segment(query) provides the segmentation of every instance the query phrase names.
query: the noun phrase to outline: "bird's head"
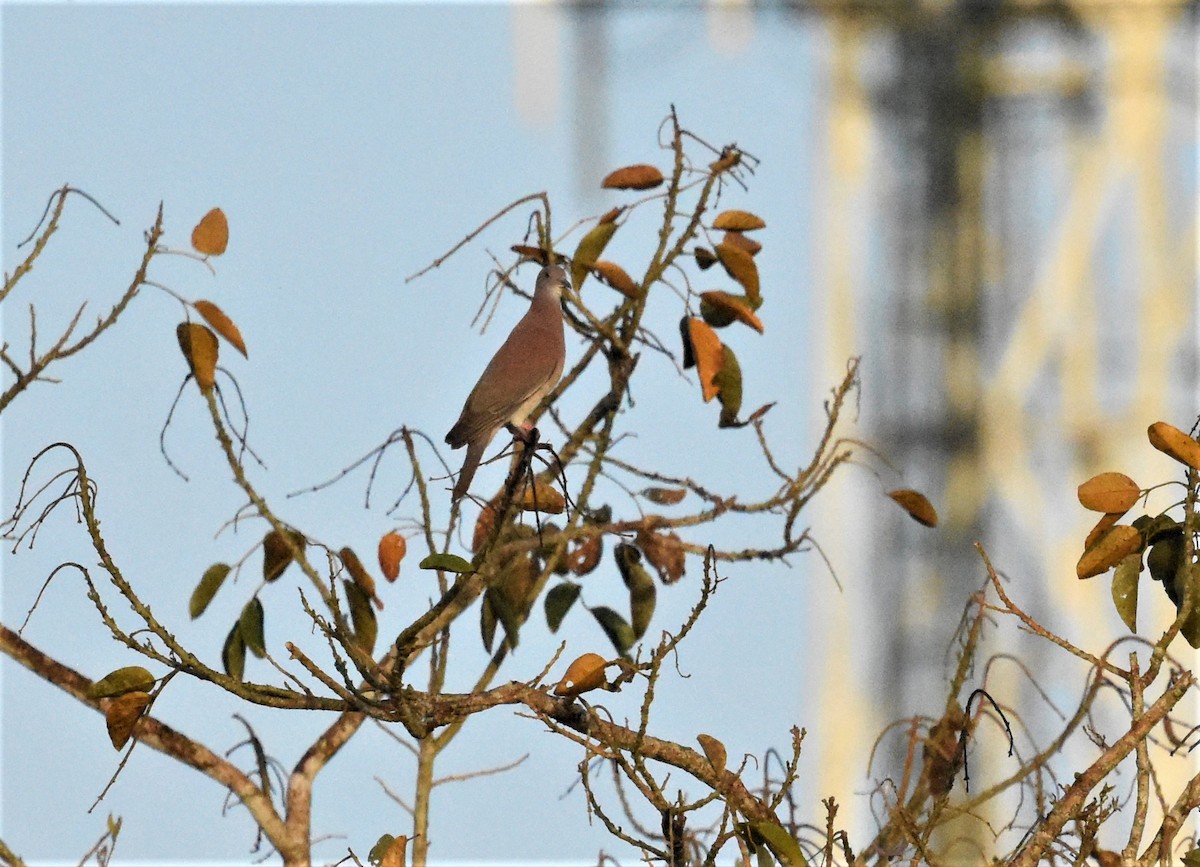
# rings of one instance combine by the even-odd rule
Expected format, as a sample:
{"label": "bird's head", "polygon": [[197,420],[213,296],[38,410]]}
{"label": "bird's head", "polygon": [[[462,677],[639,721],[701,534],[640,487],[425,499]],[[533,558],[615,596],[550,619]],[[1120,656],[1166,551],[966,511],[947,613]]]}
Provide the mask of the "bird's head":
{"label": "bird's head", "polygon": [[549,294],[556,300],[561,300],[564,295],[569,295],[571,288],[566,271],[558,265],[547,265],[539,273],[535,286],[535,298]]}

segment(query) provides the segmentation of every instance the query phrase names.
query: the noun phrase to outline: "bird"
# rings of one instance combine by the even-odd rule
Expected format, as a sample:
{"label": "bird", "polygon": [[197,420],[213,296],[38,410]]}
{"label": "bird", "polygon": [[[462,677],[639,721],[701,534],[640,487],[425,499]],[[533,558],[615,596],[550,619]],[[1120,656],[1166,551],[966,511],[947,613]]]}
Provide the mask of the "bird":
{"label": "bird", "polygon": [[452,491],[452,503],[457,501],[467,492],[485,450],[501,427],[508,427],[517,437],[527,433],[528,417],[560,379],[565,364],[565,345],[561,298],[569,283],[564,268],[548,264],[539,273],[530,307],[492,358],[468,396],[458,419],[444,439],[454,450],[467,446],[466,457]]}

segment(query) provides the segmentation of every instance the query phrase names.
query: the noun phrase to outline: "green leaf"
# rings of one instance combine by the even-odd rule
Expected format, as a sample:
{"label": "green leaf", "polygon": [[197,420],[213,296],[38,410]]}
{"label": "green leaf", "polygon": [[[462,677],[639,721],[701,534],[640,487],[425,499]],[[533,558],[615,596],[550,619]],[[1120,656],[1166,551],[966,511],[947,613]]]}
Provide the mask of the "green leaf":
{"label": "green leaf", "polygon": [[656,605],[656,586],[654,580],[642,564],[642,553],[634,546],[623,542],[617,546],[614,552],[623,581],[630,592],[631,629],[635,640],[643,636],[652,618]]}
{"label": "green leaf", "polygon": [[1200,867],[1200,849],[1193,849],[1184,855],[1181,860],[1184,867]]}
{"label": "green leaf", "polygon": [[729,346],[722,344],[723,359],[721,368],[712,379],[718,390],[717,397],[721,404],[719,427],[741,427],[738,417],[742,403],[742,376],[740,366],[734,353]]}
{"label": "green leaf", "polygon": [[625,656],[636,640],[633,629],[619,613],[609,607],[600,606],[588,609],[604,631],[620,655]]}
{"label": "green leaf", "polygon": [[1183,533],[1179,532],[1160,536],[1151,546],[1146,557],[1146,564],[1154,581],[1173,582],[1180,566],[1183,562],[1185,549]]}
{"label": "green leaf", "polygon": [[368,854],[368,860],[370,864],[378,866],[388,851],[395,839],[392,834],[383,834],[373,846]]}
{"label": "green leaf", "polygon": [[480,622],[481,636],[485,649],[491,654],[495,636],[495,630],[497,623],[497,618],[489,597],[485,592],[481,606],[481,618]]}
{"label": "green leaf", "polygon": [[435,553],[427,556],[420,561],[419,568],[429,570],[442,570],[461,574],[474,572],[475,568],[472,564],[460,556],[448,553]]}
{"label": "green leaf", "polygon": [[[1190,645],[1194,648],[1200,648],[1200,563],[1192,563],[1190,567],[1182,569],[1176,574],[1178,578],[1190,581],[1191,589],[1192,607],[1188,617],[1181,626],[1181,632]],[[1178,590],[1181,607],[1186,588],[1180,587]]]}
{"label": "green leaf", "polygon": [[785,867],[807,867],[807,862],[796,840],[779,824],[765,820],[751,822],[751,829],[766,842],[766,844]]}
{"label": "green leaf", "polygon": [[1112,584],[1112,596],[1115,607],[1122,620],[1132,633],[1136,633],[1136,620],[1138,593],[1138,585],[1141,563],[1140,552],[1125,557],[1118,565],[1114,572]]}
{"label": "green leaf", "polygon": [[199,583],[193,592],[189,601],[189,612],[192,619],[199,617],[206,609],[222,585],[231,570],[231,566],[224,563],[216,563],[206,569]]}
{"label": "green leaf", "polygon": [[565,616],[580,595],[581,586],[571,582],[562,582],[547,592],[544,601],[545,616],[551,632],[557,632]]}
{"label": "green leaf", "polygon": [[238,625],[244,645],[257,657],[262,658],[266,656],[264,629],[264,610],[261,601],[255,595],[244,607],[239,618]]}
{"label": "green leaf", "polygon": [[138,666],[129,666],[116,669],[91,685],[88,690],[88,696],[95,699],[116,696],[135,691],[148,691],[152,688],[156,681],[155,677],[145,668]]}
{"label": "green leaf", "polygon": [[349,606],[355,643],[368,654],[372,654],[377,637],[378,626],[375,612],[371,600],[363,588],[351,580],[343,580],[343,586]]}
{"label": "green leaf", "polygon": [[226,639],[222,651],[222,661],[225,672],[231,677],[239,681],[243,681],[246,653],[246,646],[241,632],[240,621],[235,622]]}
{"label": "green leaf", "polygon": [[518,635],[521,622],[520,614],[510,601],[506,593],[500,588],[492,587],[485,592],[485,600],[489,601],[491,610],[496,619],[503,625],[505,632],[505,639],[511,648],[516,649],[518,642]]}

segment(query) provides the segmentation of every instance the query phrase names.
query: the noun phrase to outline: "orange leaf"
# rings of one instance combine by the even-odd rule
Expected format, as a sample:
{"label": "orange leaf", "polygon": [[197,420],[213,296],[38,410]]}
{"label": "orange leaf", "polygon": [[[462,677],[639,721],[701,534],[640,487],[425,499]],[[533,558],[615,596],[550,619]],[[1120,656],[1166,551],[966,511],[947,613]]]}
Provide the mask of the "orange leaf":
{"label": "orange leaf", "polygon": [[103,700],[102,707],[110,740],[114,748],[118,750],[122,749],[132,735],[133,729],[151,700],[149,693],[136,690],[113,698]]}
{"label": "orange leaf", "polygon": [[712,228],[718,230],[725,230],[741,232],[765,228],[766,224],[761,218],[754,214],[743,210],[728,210],[719,214],[713,221]]}
{"label": "orange leaf", "polygon": [[378,558],[382,573],[389,582],[394,582],[398,577],[401,563],[406,553],[407,544],[405,537],[395,532],[390,532],[381,537],[378,546]]}
{"label": "orange leaf", "polygon": [[1084,550],[1091,548],[1104,532],[1114,526],[1125,513],[1123,512],[1105,513],[1089,533],[1085,539]]}
{"label": "orange leaf", "polygon": [[248,358],[248,354],[242,337],[238,328],[226,314],[212,302],[205,300],[198,300],[192,305],[217,333],[231,343],[243,356]]}
{"label": "orange leaf", "polygon": [[761,302],[758,270],[753,258],[748,252],[728,242],[723,242],[715,247],[715,253],[730,276],[743,286],[752,307],[757,307]]}
{"label": "orange leaf", "polygon": [[571,663],[560,682],[554,688],[554,695],[574,697],[584,692],[601,687],[605,684],[604,670],[607,664],[606,660],[597,653],[585,653]]}
{"label": "orange leaf", "polygon": [[1200,470],[1200,442],[1190,436],[1183,431],[1163,421],[1159,421],[1151,425],[1148,429],[1148,438],[1153,447],[1180,462],[1196,470]]}
{"label": "orange leaf", "polygon": [[602,224],[615,222],[618,216],[625,210],[625,206],[619,206],[611,209],[599,218],[598,223]]}
{"label": "orange leaf", "polygon": [[747,237],[739,232],[731,231],[725,233],[722,242],[737,247],[754,256],[762,249],[762,244]]}
{"label": "orange leaf", "polygon": [[1097,475],[1079,485],[1077,491],[1079,502],[1088,510],[1105,513],[1124,513],[1134,505],[1140,496],[1140,491],[1136,482],[1126,475],[1118,472],[1105,472]]}
{"label": "orange leaf", "polygon": [[644,164],[637,164],[624,167],[611,172],[602,182],[602,188],[643,190],[653,188],[663,183],[664,178],[661,172],[653,166]]}
{"label": "orange leaf", "polygon": [[[765,328],[760,319],[748,305],[745,299],[723,291],[708,291],[700,294],[701,304],[701,312],[706,322],[720,328],[722,321],[726,324],[735,320],[743,322],[761,334]],[[712,308],[713,315],[706,315],[705,306]]]}
{"label": "orange leaf", "polygon": [[229,230],[226,216],[220,208],[212,208],[192,230],[191,241],[193,248],[204,255],[219,255],[225,252],[229,235]]}
{"label": "orange leaf", "polygon": [[590,266],[591,270],[596,273],[599,278],[626,297],[633,299],[639,298],[641,294],[640,288],[625,270],[615,263],[602,260],[594,262]]}
{"label": "orange leaf", "polygon": [[936,527],[938,523],[938,516],[933,506],[926,496],[917,491],[909,489],[901,489],[888,492],[888,496],[905,510],[914,520],[928,527]]}
{"label": "orange leaf", "polygon": [[702,390],[702,397],[705,402],[710,401],[718,392],[718,386],[712,381],[716,374],[720,372],[724,358],[723,347],[714,330],[701,319],[693,317],[687,319],[688,337],[697,368]]}
{"label": "orange leaf", "polygon": [[211,390],[215,384],[215,373],[218,356],[218,343],[216,335],[206,326],[195,323],[180,323],[177,327],[177,340],[202,393]]}
{"label": "orange leaf", "polygon": [[1101,574],[1116,565],[1126,556],[1139,550],[1142,544],[1141,535],[1137,529],[1129,525],[1117,525],[1108,530],[1089,548],[1083,554],[1077,564],[1077,575],[1081,580]]}
{"label": "orange leaf", "polygon": [[536,511],[546,514],[561,514],[565,509],[566,504],[563,495],[551,485],[539,482],[526,486],[521,503],[523,511]]}

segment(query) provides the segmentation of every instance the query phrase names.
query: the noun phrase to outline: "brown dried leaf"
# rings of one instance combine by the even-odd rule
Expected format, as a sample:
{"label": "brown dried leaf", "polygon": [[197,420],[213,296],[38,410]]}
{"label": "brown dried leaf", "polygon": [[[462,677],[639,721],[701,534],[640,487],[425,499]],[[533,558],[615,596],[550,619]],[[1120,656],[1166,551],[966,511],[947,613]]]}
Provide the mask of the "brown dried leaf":
{"label": "brown dried leaf", "polygon": [[656,167],[645,164],[637,164],[624,167],[611,172],[602,182],[602,188],[642,190],[654,188],[663,183],[664,177]]}
{"label": "brown dried leaf", "polygon": [[1183,431],[1163,421],[1159,421],[1149,426],[1147,433],[1150,442],[1153,447],[1180,462],[1196,470],[1200,470],[1200,443]]}
{"label": "brown dried leaf", "polygon": [[217,333],[231,343],[243,356],[248,358],[248,353],[243,339],[238,328],[228,316],[212,302],[205,300],[198,300],[192,305]]}
{"label": "brown dried leaf", "polygon": [[700,293],[700,312],[706,323],[718,328],[733,321],[741,321],[761,334],[764,330],[763,323],[750,307],[746,298],[717,290]]}
{"label": "brown dried leaf", "polygon": [[384,604],[376,594],[376,583],[373,577],[367,572],[360,559],[352,549],[347,546],[342,548],[338,553],[355,584],[362,590],[364,595],[370,598],[376,607],[382,611]]}
{"label": "brown dried leaf", "polygon": [[497,504],[495,500],[483,506],[479,514],[473,531],[471,548],[472,552],[478,552],[492,531],[495,523],[497,511]]}
{"label": "brown dried leaf", "polygon": [[218,357],[218,343],[216,335],[206,326],[196,323],[180,323],[177,327],[177,338],[182,352],[201,391],[207,393],[215,386],[215,373]]}
{"label": "brown dried leaf", "polygon": [[1077,564],[1077,577],[1081,579],[1089,578],[1101,574],[1116,565],[1127,556],[1139,550],[1142,545],[1142,538],[1137,529],[1129,525],[1117,525],[1108,530],[1089,548],[1085,551]]}
{"label": "brown dried leaf", "polygon": [[102,707],[110,740],[114,748],[118,750],[122,749],[131,737],[134,727],[151,701],[151,697],[147,692],[135,691],[102,701]]}
{"label": "brown dried leaf", "polygon": [[732,209],[720,213],[713,221],[712,228],[716,230],[724,230],[740,232],[749,231],[765,228],[766,224],[760,217],[748,211]]}
{"label": "brown dried leaf", "polygon": [[[265,581],[271,582],[277,579],[292,561],[293,557],[293,548],[282,533],[272,529],[263,537],[263,576]],[[306,543],[304,536],[296,530],[287,531],[295,548],[302,549]]]}
{"label": "brown dried leaf", "polygon": [[192,230],[191,241],[193,248],[203,255],[219,255],[225,252],[229,236],[229,230],[226,216],[220,208],[212,208]]}
{"label": "brown dried leaf", "polygon": [[701,733],[696,738],[700,744],[706,757],[717,772],[722,773],[726,770],[727,762],[727,749],[721,741],[707,734]]}
{"label": "brown dried leaf", "polygon": [[598,223],[602,224],[615,222],[615,221],[625,209],[625,206],[619,206],[611,209],[599,218]]}
{"label": "brown dried leaf", "polygon": [[721,342],[713,329],[700,318],[691,317],[686,320],[687,336],[696,365],[702,389],[703,400],[708,403],[718,392],[718,388],[712,380],[720,370],[724,360],[723,348]]}
{"label": "brown dried leaf", "polygon": [[722,151],[717,161],[710,164],[710,171],[714,174],[718,174],[740,164],[742,154],[739,150],[733,147],[725,147]]}
{"label": "brown dried leaf", "polygon": [[511,245],[511,251],[526,259],[534,261],[543,266],[547,264],[548,258],[546,251],[542,248],[528,245]]}
{"label": "brown dried leaf", "polygon": [[679,580],[685,572],[686,557],[680,537],[672,532],[654,532],[641,527],[637,532],[636,541],[637,547],[641,549],[649,563],[655,568],[663,584],[672,584]]}
{"label": "brown dried leaf", "polygon": [[406,553],[407,544],[405,537],[396,532],[389,532],[380,539],[378,546],[378,560],[383,574],[389,582],[394,582],[398,577],[401,563]]}
{"label": "brown dried leaf", "polygon": [[722,242],[741,249],[748,253],[752,256],[756,256],[762,249],[762,244],[738,232],[726,232]]}
{"label": "brown dried leaf", "polygon": [[761,299],[758,270],[753,257],[746,251],[727,242],[723,242],[717,245],[715,252],[728,274],[744,288],[751,307],[757,308],[761,303]]}
{"label": "brown dried leaf", "polygon": [[582,576],[591,573],[600,563],[603,551],[603,543],[601,535],[597,534],[588,537],[573,547],[569,545],[566,557],[566,563],[568,570],[578,576]]}
{"label": "brown dried leaf", "polygon": [[1123,513],[1129,510],[1137,501],[1141,493],[1136,482],[1126,475],[1118,472],[1103,472],[1080,484],[1077,491],[1079,502],[1088,510],[1105,513]]}
{"label": "brown dried leaf", "polygon": [[607,663],[603,657],[595,653],[585,653],[573,661],[558,684],[554,687],[554,694],[560,696],[573,697],[605,685],[604,671]]}
{"label": "brown dried leaf", "polygon": [[627,297],[635,300],[641,296],[641,289],[625,270],[615,263],[609,261],[601,260],[593,263],[590,268],[605,283]]}
{"label": "brown dried leaf", "polygon": [[935,509],[926,496],[917,491],[910,489],[899,489],[888,492],[887,496],[899,505],[916,521],[928,527],[936,527],[938,523],[938,517]]}
{"label": "brown dried leaf", "polygon": [[674,488],[648,487],[639,492],[652,502],[659,505],[674,505],[679,503],[686,497],[687,489],[683,488]]}
{"label": "brown dried leaf", "polygon": [[694,257],[698,266],[702,271],[706,270],[719,261],[713,252],[704,247],[698,246],[693,250]]}

